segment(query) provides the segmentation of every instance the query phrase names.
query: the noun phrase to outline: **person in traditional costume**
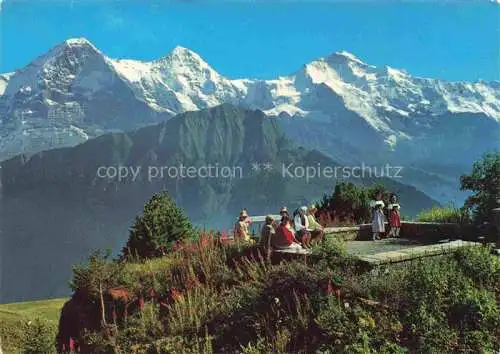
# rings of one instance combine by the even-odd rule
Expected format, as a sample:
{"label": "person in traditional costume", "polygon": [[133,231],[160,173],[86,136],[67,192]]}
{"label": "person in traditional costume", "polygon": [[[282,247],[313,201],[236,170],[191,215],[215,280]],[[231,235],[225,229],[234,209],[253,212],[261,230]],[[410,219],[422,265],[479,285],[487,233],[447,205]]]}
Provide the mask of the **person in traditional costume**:
{"label": "person in traditional costume", "polygon": [[248,214],[246,210],[244,208],[240,213],[239,219],[238,220],[235,225],[235,229],[234,232],[235,238],[238,238],[245,241],[250,241],[251,239],[249,231],[249,221],[250,219]]}
{"label": "person in traditional costume", "polygon": [[394,193],[390,198],[390,203],[388,206],[388,216],[390,228],[389,235],[391,237],[399,237],[400,233],[401,226],[400,207],[399,203],[397,201],[397,197]]}
{"label": "person in traditional costume", "polygon": [[383,212],[384,204],[382,200],[382,196],[380,192],[378,192],[375,197],[375,200],[370,201],[370,205],[372,209],[372,235],[373,233],[372,240],[381,240],[381,234],[385,233],[385,224],[386,218]]}

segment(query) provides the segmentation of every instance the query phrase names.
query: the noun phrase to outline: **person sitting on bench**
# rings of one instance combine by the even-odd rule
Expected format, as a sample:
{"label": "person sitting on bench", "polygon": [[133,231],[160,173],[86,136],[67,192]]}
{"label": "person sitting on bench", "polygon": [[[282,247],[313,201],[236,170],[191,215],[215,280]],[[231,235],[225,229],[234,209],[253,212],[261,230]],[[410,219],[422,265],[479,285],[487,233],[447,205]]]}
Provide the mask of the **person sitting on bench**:
{"label": "person sitting on bench", "polygon": [[282,218],[280,223],[277,229],[275,234],[271,237],[271,244],[273,248],[278,249],[288,249],[303,250],[302,246],[300,245],[295,237],[294,233],[290,226],[291,219],[288,215],[284,215]]}
{"label": "person sitting on bench", "polygon": [[[279,214],[282,219],[285,215],[289,216],[289,214],[288,210],[286,206],[283,206],[280,210]],[[277,228],[280,224],[281,220],[275,220],[273,223],[274,227]]]}
{"label": "person sitting on bench", "polygon": [[315,242],[319,242],[323,240],[324,234],[324,228],[321,224],[317,222],[315,216],[317,209],[316,205],[314,203],[309,209],[309,211],[307,217],[309,225],[309,227],[312,231],[311,232],[311,240]]}
{"label": "person sitting on bench", "polygon": [[311,230],[309,227],[309,223],[308,219],[306,215],[307,211],[307,207],[302,206],[298,211],[294,221],[296,233],[298,239],[304,247],[308,248],[310,243],[311,237]]}

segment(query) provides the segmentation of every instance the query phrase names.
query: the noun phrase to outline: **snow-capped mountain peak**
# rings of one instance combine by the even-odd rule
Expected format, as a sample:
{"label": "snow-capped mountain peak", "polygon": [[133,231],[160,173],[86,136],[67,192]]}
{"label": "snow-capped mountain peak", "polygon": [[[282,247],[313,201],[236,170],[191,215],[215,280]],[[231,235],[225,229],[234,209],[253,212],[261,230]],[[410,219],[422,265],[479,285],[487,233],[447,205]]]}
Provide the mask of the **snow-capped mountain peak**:
{"label": "snow-capped mountain peak", "polygon": [[97,55],[100,56],[104,56],[101,51],[94,46],[91,42],[84,38],[73,38],[66,40],[50,49],[47,53],[41,56],[31,63],[30,66],[37,66],[50,65],[54,63],[58,58],[63,57],[63,59],[73,59],[78,58],[83,59],[88,57]]}
{"label": "snow-capped mountain peak", "polygon": [[195,52],[187,48],[179,45],[175,47],[174,48],[169,54],[169,56],[186,57],[194,57],[200,60],[202,60],[200,56]]}
{"label": "snow-capped mountain peak", "polygon": [[[24,120],[32,130],[31,120],[40,120],[47,124],[45,120],[55,112],[82,132],[81,136],[93,136],[96,127],[105,131],[105,127],[122,128],[121,120],[127,121],[127,127],[137,118],[139,125],[154,121],[165,114],[169,116],[184,112],[230,103],[261,110],[272,116],[304,117],[324,123],[332,122],[340,126],[349,126],[355,123],[375,132],[392,150],[404,139],[408,140],[430,131],[439,121],[432,118],[454,113],[479,115],[500,123],[500,83],[479,82],[475,83],[451,82],[415,77],[405,71],[387,66],[372,66],[348,51],[339,51],[306,64],[294,74],[270,80],[229,79],[220,74],[197,53],[185,47],[177,46],[167,55],[157,60],[147,62],[125,59],[110,59],[85,38],[71,38],[51,49],[22,70],[0,76],[0,122],[14,122],[18,116],[30,117]],[[0,160],[5,135],[26,133],[26,126],[17,126],[18,133],[5,130],[0,124]],[[92,125],[94,130],[90,133],[88,124]],[[68,145],[63,137],[61,145]]]}
{"label": "snow-capped mountain peak", "polygon": [[91,43],[87,40],[83,38],[69,39],[53,47],[45,54],[37,58],[24,68],[12,74],[8,77],[8,82],[3,93],[6,95],[14,95],[19,92],[33,91],[48,86],[54,87],[60,85],[67,86],[77,74],[89,61],[94,60],[104,61],[105,56]]}
{"label": "snow-capped mountain peak", "polygon": [[72,46],[90,46],[94,47],[92,43],[87,39],[83,37],[78,37],[80,38],[70,38],[64,41],[65,44]]}
{"label": "snow-capped mountain peak", "polygon": [[330,55],[328,59],[333,60],[337,59],[339,61],[350,62],[354,62],[359,64],[366,65],[366,63],[364,62],[355,55],[347,51],[343,50],[342,51],[338,51]]}
{"label": "snow-capped mountain peak", "polygon": [[188,67],[194,70],[200,68],[213,70],[210,66],[200,55],[193,51],[187,48],[180,46],[176,46],[168,55],[159,59],[154,62],[157,66],[166,69],[172,69],[174,70],[180,67]]}

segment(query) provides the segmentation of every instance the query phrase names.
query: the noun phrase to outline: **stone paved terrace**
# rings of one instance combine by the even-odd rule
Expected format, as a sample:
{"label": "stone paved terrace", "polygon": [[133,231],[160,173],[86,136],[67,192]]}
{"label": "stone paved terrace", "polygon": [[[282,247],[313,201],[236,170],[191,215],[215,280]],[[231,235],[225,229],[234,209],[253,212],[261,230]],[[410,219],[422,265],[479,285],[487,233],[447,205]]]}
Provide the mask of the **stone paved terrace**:
{"label": "stone paved terrace", "polygon": [[423,244],[417,241],[403,238],[389,238],[375,241],[347,241],[347,252],[358,257],[369,264],[376,265],[399,262],[422,257],[439,255],[449,253],[461,247],[480,246],[481,244],[477,242],[473,242],[458,240],[443,240],[439,242],[431,244]]}

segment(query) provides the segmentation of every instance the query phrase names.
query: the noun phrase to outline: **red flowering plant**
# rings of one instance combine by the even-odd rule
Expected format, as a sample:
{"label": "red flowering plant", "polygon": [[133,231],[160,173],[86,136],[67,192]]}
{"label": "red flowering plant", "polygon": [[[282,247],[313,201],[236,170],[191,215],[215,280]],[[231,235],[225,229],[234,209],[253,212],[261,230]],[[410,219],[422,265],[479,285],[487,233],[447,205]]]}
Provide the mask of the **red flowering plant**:
{"label": "red flowering plant", "polygon": [[333,276],[332,278],[328,280],[324,286],[323,285],[324,292],[327,296],[331,296],[333,295],[337,298],[341,298],[341,286],[343,282],[343,279],[339,276]]}
{"label": "red flowering plant", "polygon": [[217,238],[219,244],[226,244],[232,242],[233,240],[230,235],[230,231],[228,230],[224,230],[226,231],[218,232],[217,235],[216,234]]}
{"label": "red flowering plant", "polygon": [[200,233],[198,244],[201,247],[203,247],[211,245],[213,242],[213,235],[209,232],[204,231]]}
{"label": "red flowering plant", "polygon": [[214,233],[210,231],[203,231],[199,233],[199,240],[190,240],[178,242],[175,246],[175,250],[181,251],[185,259],[190,259],[191,257],[207,251],[212,250],[217,246],[218,240]]}
{"label": "red flowering plant", "polygon": [[176,287],[170,289],[170,294],[169,294],[172,301],[177,301],[183,298],[182,292],[177,289],[178,288],[174,288]]}
{"label": "red flowering plant", "polygon": [[199,282],[197,279],[190,277],[185,281],[184,286],[185,289],[188,290],[195,288],[196,286]]}
{"label": "red flowering plant", "polygon": [[326,295],[330,296],[331,295],[335,295],[335,297],[340,298],[341,294],[341,286],[334,283],[330,280],[328,280],[325,291]]}

